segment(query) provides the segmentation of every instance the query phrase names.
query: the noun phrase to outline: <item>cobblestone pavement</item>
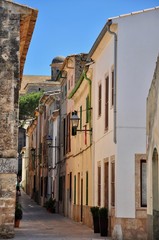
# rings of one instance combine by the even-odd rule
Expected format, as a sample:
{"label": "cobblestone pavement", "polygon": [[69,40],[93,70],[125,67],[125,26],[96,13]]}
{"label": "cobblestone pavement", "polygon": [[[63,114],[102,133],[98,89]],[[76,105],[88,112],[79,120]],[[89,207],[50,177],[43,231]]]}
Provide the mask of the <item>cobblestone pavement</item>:
{"label": "cobblestone pavement", "polygon": [[36,239],[43,240],[47,240],[45,239],[52,240],[97,240],[101,239],[102,240],[107,240],[112,238],[105,237],[101,237],[100,234],[94,233],[92,229],[80,223],[75,222],[72,220],[58,214],[52,214],[47,212],[45,208],[42,207],[37,204],[27,195],[23,192],[22,191],[22,196],[20,196],[20,201],[22,205],[23,209],[23,218],[20,223],[20,227],[19,228],[15,228],[15,240],[38,240]]}

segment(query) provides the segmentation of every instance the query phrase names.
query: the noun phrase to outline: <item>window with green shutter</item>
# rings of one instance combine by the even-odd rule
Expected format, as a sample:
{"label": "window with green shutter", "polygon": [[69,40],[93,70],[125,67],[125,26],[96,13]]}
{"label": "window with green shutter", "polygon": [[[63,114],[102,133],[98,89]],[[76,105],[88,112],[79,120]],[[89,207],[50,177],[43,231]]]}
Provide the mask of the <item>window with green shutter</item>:
{"label": "window with green shutter", "polygon": [[88,170],[86,173],[86,205],[88,205]]}
{"label": "window with green shutter", "polygon": [[80,106],[80,131],[82,128],[82,106]]}
{"label": "window with green shutter", "polygon": [[90,122],[89,121],[89,96],[87,96],[86,99],[86,123]]}
{"label": "window with green shutter", "polygon": [[76,174],[74,177],[74,204],[76,204]]}

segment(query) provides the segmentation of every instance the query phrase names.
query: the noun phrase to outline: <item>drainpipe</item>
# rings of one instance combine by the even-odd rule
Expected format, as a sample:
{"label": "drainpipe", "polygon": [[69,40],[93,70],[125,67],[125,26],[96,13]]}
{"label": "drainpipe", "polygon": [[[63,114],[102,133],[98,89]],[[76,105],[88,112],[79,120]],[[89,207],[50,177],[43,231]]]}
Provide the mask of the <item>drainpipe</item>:
{"label": "drainpipe", "polygon": [[116,96],[117,80],[117,34],[114,32],[110,30],[110,27],[112,23],[112,20],[109,20],[107,23],[107,30],[110,34],[114,35],[114,92],[113,96],[114,102],[114,141],[115,145],[117,143],[116,130],[117,126],[115,125],[117,125],[116,121],[117,123],[117,113],[116,100]]}
{"label": "drainpipe", "polygon": [[[89,104],[89,110],[90,108],[89,113],[89,120],[90,118],[89,125],[89,129],[93,128],[92,127],[92,121],[91,123],[92,119],[91,118],[92,114],[91,110],[92,106],[92,100],[91,102],[92,94],[92,83],[91,79],[90,79],[87,77],[85,69],[84,68],[83,74],[84,78],[88,81],[89,87],[89,97],[90,95]],[[94,158],[95,154],[93,153],[95,152],[94,143],[92,146],[92,155],[93,159],[92,166],[92,175],[94,176],[95,171],[94,166]],[[94,205],[94,190],[93,192],[94,188],[94,182],[92,185],[93,199],[92,205],[93,203]],[[92,135],[90,135],[90,139],[93,144]],[[90,63],[92,64],[95,62]]]}
{"label": "drainpipe", "polygon": [[92,108],[91,99],[92,95],[91,86],[92,82],[91,79],[88,78],[86,74],[86,73],[85,69],[83,72],[84,78],[88,81],[89,85],[89,124],[90,130],[92,128],[91,119],[91,106]]}

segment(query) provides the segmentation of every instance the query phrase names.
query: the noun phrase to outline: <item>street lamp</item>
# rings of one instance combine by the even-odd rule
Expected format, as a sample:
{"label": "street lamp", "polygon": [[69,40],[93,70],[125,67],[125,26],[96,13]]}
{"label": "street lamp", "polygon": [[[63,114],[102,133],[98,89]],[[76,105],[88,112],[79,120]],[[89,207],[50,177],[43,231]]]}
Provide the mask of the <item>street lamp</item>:
{"label": "street lamp", "polygon": [[82,129],[78,130],[77,128],[78,128],[80,118],[78,117],[77,112],[78,111],[74,111],[73,113],[72,111],[72,117],[70,119],[72,123],[72,136],[75,136],[77,133],[77,131],[82,132],[82,131],[86,132],[87,131],[92,132],[92,128],[87,130],[88,129]]}
{"label": "street lamp", "polygon": [[49,148],[59,148],[59,146],[55,146],[57,145],[53,146],[51,145],[53,140],[51,136],[49,134],[46,140]]}

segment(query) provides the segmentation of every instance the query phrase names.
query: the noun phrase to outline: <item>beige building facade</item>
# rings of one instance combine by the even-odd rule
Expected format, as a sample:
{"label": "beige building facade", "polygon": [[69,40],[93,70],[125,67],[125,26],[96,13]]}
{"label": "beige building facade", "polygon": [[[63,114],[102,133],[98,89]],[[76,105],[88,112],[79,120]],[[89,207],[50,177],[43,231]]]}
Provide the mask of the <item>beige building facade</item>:
{"label": "beige building facade", "polygon": [[92,218],[90,208],[92,206],[93,194],[93,176],[92,151],[92,118],[91,95],[91,83],[92,71],[86,72],[88,71],[84,69],[78,81],[69,96],[74,102],[74,110],[70,119],[72,119],[73,115],[77,113],[79,118],[79,124],[77,128],[74,133],[72,126],[72,122],[70,125],[72,130],[71,143],[71,157],[67,162],[66,169],[67,179],[66,181],[67,189],[72,189],[69,200],[71,203],[72,218],[76,221],[81,222],[87,226],[92,227]]}
{"label": "beige building facade", "polygon": [[[59,176],[60,178],[60,185],[59,192],[60,190],[59,208],[59,212],[63,214],[68,217],[73,218],[72,197],[72,190],[71,185],[68,184],[68,178],[72,179],[70,172],[66,173],[67,165],[72,157],[72,153],[71,124],[70,119],[72,111],[74,111],[74,102],[72,99],[68,99],[70,92],[74,89],[75,85],[79,79],[83,68],[86,61],[87,54],[82,53],[80,54],[73,54],[66,57],[61,67],[58,77],[61,83],[61,89],[60,112],[60,119],[61,124],[60,133],[60,157],[61,167]],[[70,184],[71,184],[72,180],[70,180]]]}

